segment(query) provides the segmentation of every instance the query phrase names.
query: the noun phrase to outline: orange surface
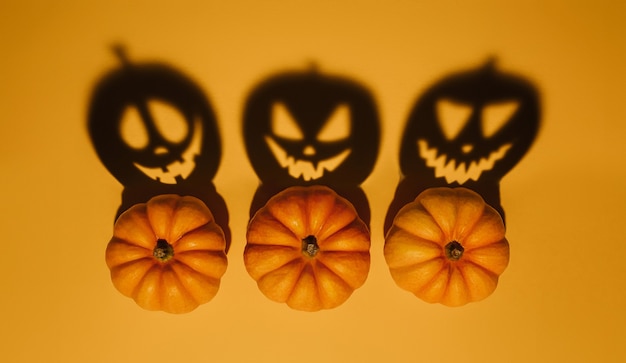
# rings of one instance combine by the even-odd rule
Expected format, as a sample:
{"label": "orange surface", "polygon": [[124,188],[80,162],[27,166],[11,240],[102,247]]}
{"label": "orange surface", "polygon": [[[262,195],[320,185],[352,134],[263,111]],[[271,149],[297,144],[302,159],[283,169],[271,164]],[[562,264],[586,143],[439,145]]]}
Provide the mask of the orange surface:
{"label": "orange surface", "polygon": [[[3,167],[0,227],[4,233],[0,270],[1,298],[0,350],[6,362],[457,362],[616,362],[626,360],[624,345],[626,334],[626,245],[623,234],[626,199],[624,86],[626,82],[626,7],[621,1],[536,1],[504,6],[502,1],[475,1],[470,4],[448,1],[347,1],[181,1],[174,3],[103,1],[97,2],[3,1],[0,7],[0,73],[0,156]],[[240,129],[243,104],[250,89],[271,72],[305,68],[314,60],[322,71],[344,74],[365,83],[375,94],[383,126],[382,147],[375,169],[363,185],[372,207],[372,264],[368,280],[344,305],[329,311],[302,313],[265,299],[245,270],[242,257],[249,204],[258,182],[246,157]],[[109,48],[115,42],[125,43],[131,60],[162,59],[187,72],[205,89],[216,111],[223,142],[223,159],[214,183],[230,209],[233,238],[228,268],[216,299],[183,316],[144,311],[113,288],[103,256],[122,188],[99,162],[84,128],[89,97],[95,81],[118,62]],[[524,159],[502,180],[502,203],[507,212],[507,237],[511,245],[511,260],[495,293],[485,301],[457,308],[426,304],[394,285],[383,257],[382,222],[398,181],[398,146],[405,120],[417,97],[433,82],[449,72],[480,64],[492,54],[498,57],[498,68],[523,74],[539,85],[542,95],[542,126],[538,139]]]}

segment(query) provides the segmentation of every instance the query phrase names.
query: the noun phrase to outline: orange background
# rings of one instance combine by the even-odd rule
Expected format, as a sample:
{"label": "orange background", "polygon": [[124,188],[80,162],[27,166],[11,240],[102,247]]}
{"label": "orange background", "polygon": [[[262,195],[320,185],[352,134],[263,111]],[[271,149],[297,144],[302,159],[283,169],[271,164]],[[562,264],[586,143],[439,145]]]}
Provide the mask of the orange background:
{"label": "orange background", "polygon": [[[626,245],[623,231],[626,202],[624,86],[626,82],[626,7],[622,1],[525,1],[503,7],[503,1],[387,1],[257,1],[137,2],[25,1],[4,0],[0,6],[0,111],[0,139],[2,174],[2,237],[0,353],[6,362],[444,362],[616,362],[626,360]],[[242,261],[248,207],[258,182],[245,155],[240,129],[243,104],[249,89],[274,71],[306,67],[313,60],[325,71],[344,74],[368,85],[377,99],[383,130],[381,151],[376,167],[363,186],[372,206],[372,265],[368,280],[344,305],[329,311],[302,313],[265,299],[246,272]],[[120,201],[121,187],[98,160],[86,132],[86,110],[94,81],[118,63],[109,46],[123,41],[132,60],[161,59],[183,70],[202,86],[216,110],[223,143],[223,159],[214,184],[229,206],[233,236],[228,269],[215,300],[182,317],[143,310],[113,289],[103,254],[112,230],[112,219]],[[525,158],[504,178],[501,185],[512,258],[495,293],[486,300],[456,309],[427,304],[394,286],[383,258],[382,222],[398,180],[398,147],[404,122],[417,97],[433,82],[449,72],[482,64],[489,55],[497,55],[499,69],[523,74],[540,86],[543,106],[541,134]]]}

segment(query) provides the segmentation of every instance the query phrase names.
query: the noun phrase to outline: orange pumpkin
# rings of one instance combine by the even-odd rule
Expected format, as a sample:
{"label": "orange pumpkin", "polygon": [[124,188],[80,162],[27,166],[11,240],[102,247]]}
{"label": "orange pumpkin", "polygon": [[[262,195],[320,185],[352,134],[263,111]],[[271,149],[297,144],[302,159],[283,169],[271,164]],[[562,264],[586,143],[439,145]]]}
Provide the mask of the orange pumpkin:
{"label": "orange pumpkin", "polygon": [[496,210],[484,202],[480,195],[466,188],[449,188],[444,187],[427,189],[412,202],[404,206],[396,216],[385,240],[384,255],[392,276],[398,286],[413,293],[418,297],[428,302],[434,303],[438,302],[448,306],[459,306],[467,303],[484,299],[496,289],[499,277],[508,265],[509,257],[509,245],[505,235],[505,228],[501,217]]}
{"label": "orange pumpkin", "polygon": [[249,223],[247,234],[247,243],[244,253],[244,263],[249,274],[256,281],[261,292],[273,301],[284,303],[295,310],[310,311],[334,308],[344,303],[355,290],[363,285],[368,275],[370,263],[370,238],[368,228],[358,215],[352,204],[327,187],[321,186],[289,187],[272,197],[263,208],[259,209]]}
{"label": "orange pumpkin", "polygon": [[161,310],[171,313],[186,313],[211,300],[216,294],[219,288],[221,278],[227,267],[227,260],[225,251],[226,243],[222,229],[216,224],[210,211],[204,203],[195,197],[173,195],[155,196],[146,203],[136,204],[122,214],[115,223],[113,236],[106,249],[106,262],[110,270],[112,283],[123,295],[133,298],[138,305],[147,310]]}

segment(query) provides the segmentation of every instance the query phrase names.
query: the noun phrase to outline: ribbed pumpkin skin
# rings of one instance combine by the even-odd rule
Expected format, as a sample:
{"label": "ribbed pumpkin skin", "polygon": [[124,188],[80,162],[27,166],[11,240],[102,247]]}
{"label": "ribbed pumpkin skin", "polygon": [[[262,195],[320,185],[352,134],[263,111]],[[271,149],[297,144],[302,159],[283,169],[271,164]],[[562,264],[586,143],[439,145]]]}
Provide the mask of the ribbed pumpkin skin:
{"label": "ribbed pumpkin skin", "polygon": [[[133,298],[140,307],[149,310],[160,310],[174,314],[186,313],[211,300],[216,294],[219,288],[221,278],[227,269],[226,244],[222,229],[216,224],[210,211],[203,202],[193,196],[159,195],[142,204],[136,204],[120,215],[115,224],[113,236],[106,249],[105,259],[111,273],[111,279],[114,285],[123,295]],[[165,261],[154,254],[159,240],[164,240],[173,248],[173,256]]]}
{"label": "ribbed pumpkin skin", "polygon": [[[321,186],[308,186],[306,187],[290,187],[271,198],[265,206],[258,211],[250,221],[247,233],[247,243],[244,253],[244,263],[249,274],[256,281],[261,292],[273,301],[284,303],[295,310],[312,311],[334,308],[344,303],[355,290],[363,285],[368,275],[370,263],[370,237],[368,229],[350,202],[339,196],[329,188]],[[307,252],[304,243],[310,235],[316,240],[318,248],[313,256]]]}
{"label": "ribbed pumpkin skin", "polygon": [[509,245],[505,235],[505,228],[501,217],[495,209],[485,203],[480,195],[466,188],[444,188],[428,188],[412,202],[404,206],[397,214],[385,240],[384,255],[392,277],[398,286],[413,293],[424,301],[443,304],[447,306],[459,306],[484,299],[496,289],[499,276],[503,273],[509,262]]}

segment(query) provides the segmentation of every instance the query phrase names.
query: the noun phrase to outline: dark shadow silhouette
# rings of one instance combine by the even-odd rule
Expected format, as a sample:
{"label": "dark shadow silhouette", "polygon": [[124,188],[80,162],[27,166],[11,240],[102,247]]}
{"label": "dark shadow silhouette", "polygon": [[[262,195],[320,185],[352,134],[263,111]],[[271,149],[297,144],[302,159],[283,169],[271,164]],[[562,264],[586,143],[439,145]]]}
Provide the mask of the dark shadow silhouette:
{"label": "dark shadow silhouette", "polygon": [[369,225],[370,217],[369,203],[360,185],[371,173],[378,155],[380,138],[379,121],[375,102],[369,91],[360,84],[343,77],[321,74],[315,69],[302,72],[285,72],[270,77],[253,89],[246,101],[243,120],[243,132],[246,149],[253,168],[261,181],[250,207],[250,218],[273,196],[282,190],[291,186],[324,185],[329,187],[354,205],[362,220]]}
{"label": "dark shadow silhouette", "polygon": [[231,233],[228,225],[229,217],[225,202],[215,189],[212,180],[218,168],[221,156],[221,143],[213,110],[202,90],[188,77],[169,65],[157,62],[136,64],[128,62],[118,47],[117,52],[123,63],[121,67],[106,74],[96,85],[93,92],[88,117],[88,130],[94,147],[101,161],[111,174],[124,186],[121,204],[115,218],[134,204],[144,203],[156,195],[167,194],[192,195],[202,200],[209,208],[225,234],[228,249],[230,245]]}
{"label": "dark shadow silhouette", "polygon": [[425,189],[435,187],[466,187],[477,192],[504,217],[504,210],[501,204],[499,183],[502,177],[512,169],[526,153],[534,141],[539,128],[540,108],[538,91],[530,82],[516,75],[502,73],[496,70],[492,59],[480,68],[452,74],[435,83],[419,98],[410,114],[403,134],[400,152],[400,167],[403,175],[387,213],[384,228],[386,234],[400,208],[412,201]]}

